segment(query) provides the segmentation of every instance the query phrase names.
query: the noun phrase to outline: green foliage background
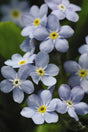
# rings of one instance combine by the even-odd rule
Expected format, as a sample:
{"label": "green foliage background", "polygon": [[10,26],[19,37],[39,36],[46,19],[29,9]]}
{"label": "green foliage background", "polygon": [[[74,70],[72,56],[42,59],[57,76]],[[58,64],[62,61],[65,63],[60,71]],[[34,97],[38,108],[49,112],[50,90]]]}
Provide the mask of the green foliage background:
{"label": "green foliage background", "polygon": [[[20,105],[14,102],[12,97],[12,93],[6,94],[5,94],[0,91],[0,132],[46,132],[69,132],[67,131],[74,132],[88,132],[88,115],[82,116],[79,117],[80,121],[78,122],[71,118],[66,114],[67,115],[59,115],[60,118],[57,124],[45,124],[37,126],[33,123],[31,119],[29,119],[25,118],[20,115],[20,112],[23,106],[26,106],[25,101]],[[69,45],[70,47],[67,53],[66,54],[62,54],[55,51],[54,50],[51,54],[50,52],[50,62],[54,63],[60,67],[60,73],[57,77],[58,82],[56,85],[55,91],[54,94],[55,97],[58,96],[57,90],[58,90],[59,85],[63,83],[67,83],[68,76],[65,72],[63,68],[63,62],[70,59],[77,60],[80,55],[78,52],[78,47],[85,43],[85,36],[88,35],[88,0],[69,0],[73,3],[76,4],[82,8],[82,10],[83,11],[79,12],[79,20],[77,23],[69,22],[66,20],[62,21],[61,23],[62,25],[67,24],[71,26],[74,30],[75,32],[73,36],[69,39]],[[24,54],[19,47],[25,38],[21,36],[21,30],[23,30],[12,22],[0,22],[0,67],[2,67],[4,65],[4,61],[11,58],[12,54],[17,53]],[[45,2],[42,0],[29,0],[30,4],[30,5],[34,5],[34,4],[39,6]],[[10,1],[6,0],[0,0],[0,5],[5,4],[6,4]],[[85,95],[84,101],[88,103],[88,95]],[[40,84],[39,83],[39,87],[42,87],[47,88]],[[0,74],[0,80],[3,80],[3,78]],[[27,95],[24,96],[26,96],[25,98],[26,100]],[[0,14],[1,16],[3,15],[1,14]]]}

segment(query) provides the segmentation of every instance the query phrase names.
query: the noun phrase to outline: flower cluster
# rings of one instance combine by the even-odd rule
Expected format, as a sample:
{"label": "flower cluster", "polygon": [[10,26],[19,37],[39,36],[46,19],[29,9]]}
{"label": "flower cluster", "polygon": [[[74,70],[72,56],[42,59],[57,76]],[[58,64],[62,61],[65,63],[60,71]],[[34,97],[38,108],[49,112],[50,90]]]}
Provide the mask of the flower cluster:
{"label": "flower cluster", "polygon": [[[72,60],[66,61],[64,64],[64,68],[66,72],[72,74],[68,81],[69,85],[65,84],[61,84],[58,89],[58,92],[60,99],[58,97],[52,99],[55,86],[58,81],[56,76],[59,75],[60,67],[52,63],[51,58],[49,55],[55,48],[55,52],[67,53],[69,47],[69,43],[67,39],[71,37],[74,33],[74,30],[69,25],[65,25],[61,26],[61,21],[65,18],[73,22],[77,22],[79,17],[76,11],[80,11],[81,9],[79,6],[72,4],[67,0],[45,0],[45,4],[41,5],[41,7],[34,5],[31,7],[29,11],[25,13],[22,17],[22,22],[24,23],[24,27],[22,30],[21,35],[27,37],[20,46],[21,50],[26,53],[22,57],[19,53],[12,55],[11,59],[5,61],[4,64],[7,66],[3,66],[1,69],[2,76],[6,79],[0,82],[0,90],[5,93],[13,92],[13,100],[18,103],[22,103],[24,99],[24,95],[28,94],[27,103],[28,106],[24,107],[20,113],[23,116],[27,118],[32,118],[35,124],[43,124],[44,122],[51,123],[56,123],[59,119],[57,113],[64,114],[68,111],[69,116],[73,118],[77,121],[79,120],[78,115],[84,115],[88,113],[88,105],[84,102],[80,102],[83,98],[86,92],[88,94],[88,86],[87,88],[88,82],[88,36],[86,37],[86,41],[87,45],[84,45],[79,48],[79,52],[81,55],[79,58],[78,63]],[[42,87],[43,89],[39,90],[37,95],[33,93],[35,90],[37,85]],[[52,11],[48,16],[48,6]],[[41,43],[38,46],[37,43]],[[38,49],[36,49],[36,44],[37,46]],[[72,88],[71,90],[70,85]]]}

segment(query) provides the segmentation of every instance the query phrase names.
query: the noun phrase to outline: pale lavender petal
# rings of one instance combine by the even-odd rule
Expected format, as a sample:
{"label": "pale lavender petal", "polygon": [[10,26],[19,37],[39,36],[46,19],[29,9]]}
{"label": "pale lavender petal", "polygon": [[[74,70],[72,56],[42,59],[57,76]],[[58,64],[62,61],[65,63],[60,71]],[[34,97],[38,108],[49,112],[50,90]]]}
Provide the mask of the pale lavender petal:
{"label": "pale lavender petal", "polygon": [[51,76],[56,76],[59,72],[59,68],[54,64],[49,64],[45,70],[46,73]]}
{"label": "pale lavender petal", "polygon": [[50,39],[47,40],[40,43],[40,49],[41,51],[45,51],[45,52],[49,53],[54,49],[54,45],[52,40]]}
{"label": "pale lavender petal", "polygon": [[48,113],[50,112],[46,112],[44,115],[44,118],[47,123],[56,123],[58,120],[58,115],[54,112]]}
{"label": "pale lavender petal", "polygon": [[0,86],[0,90],[5,93],[8,93],[12,91],[13,90],[13,86],[12,82],[11,82],[7,80],[3,80],[2,82],[1,80]]}
{"label": "pale lavender petal", "polygon": [[73,22],[77,22],[79,18],[78,14],[77,13],[70,10],[67,10],[66,13],[66,18],[71,21]]}
{"label": "pale lavender petal", "polygon": [[82,82],[81,80],[80,86],[83,88],[84,92],[88,94],[88,80],[83,80]]}
{"label": "pale lavender petal", "polygon": [[52,13],[53,15],[54,13],[55,17],[56,15],[59,20],[63,20],[65,17],[65,13],[60,10],[53,10]]}
{"label": "pale lavender petal", "polygon": [[64,25],[66,26],[63,26],[60,28],[59,35],[64,38],[68,38],[72,36],[74,32],[74,31],[70,26]]}
{"label": "pale lavender petal", "polygon": [[31,8],[29,13],[33,15],[35,17],[39,17],[39,10],[38,6],[35,5],[34,4]]}
{"label": "pale lavender petal", "polygon": [[47,27],[50,29],[48,30],[54,31],[58,31],[60,27],[60,25],[58,19],[55,15],[52,14],[48,16],[48,18]]}
{"label": "pale lavender petal", "polygon": [[58,51],[63,53],[67,52],[69,47],[68,42],[66,39],[56,39],[55,46],[55,47]]}
{"label": "pale lavender petal", "polygon": [[71,91],[69,86],[65,84],[62,84],[59,88],[58,90],[60,98],[63,100],[65,100],[65,101],[70,99],[70,97]]}
{"label": "pale lavender petal", "polygon": [[80,85],[80,77],[76,75],[72,75],[69,79],[68,81],[69,85],[73,86],[71,87],[78,86]]}
{"label": "pale lavender petal", "polygon": [[40,76],[35,72],[31,73],[30,72],[30,76],[31,76],[34,83],[38,84],[40,79]]}
{"label": "pale lavender petal", "polygon": [[16,72],[12,67],[8,66],[4,66],[1,68],[1,72],[4,78],[8,79],[12,79],[13,80],[16,76]]}
{"label": "pale lavender petal", "polygon": [[11,57],[13,61],[18,61],[22,59],[22,56],[19,54],[13,54],[15,55],[11,55],[13,56]]}
{"label": "pale lavender petal", "polygon": [[26,80],[22,82],[20,86],[23,91],[28,94],[30,94],[34,91],[34,87],[33,84],[30,80]]}
{"label": "pale lavender petal", "polygon": [[79,120],[77,115],[73,108],[69,108],[68,110],[68,114],[77,121]]}
{"label": "pale lavender petal", "polygon": [[40,97],[35,94],[30,95],[27,99],[27,102],[28,106],[35,109],[36,108],[40,106],[41,104],[41,102]]}
{"label": "pale lavender petal", "polygon": [[41,79],[41,81],[45,84],[43,85],[50,86],[55,85],[57,81],[56,80],[54,77],[48,76],[43,76]]}
{"label": "pale lavender petal", "polygon": [[44,4],[40,7],[40,11],[39,14],[40,18],[44,16],[45,15],[47,15],[48,11],[48,6],[45,4]]}
{"label": "pale lavender petal", "polygon": [[74,105],[75,111],[80,115],[84,115],[88,113],[88,105],[86,103],[82,102],[79,103]]}
{"label": "pale lavender petal", "polygon": [[34,18],[31,14],[27,13],[26,13],[22,16],[22,20],[25,27],[26,26],[32,25]]}
{"label": "pale lavender petal", "polygon": [[24,98],[24,94],[23,91],[18,88],[15,88],[13,91],[13,100],[18,103],[21,103],[22,102]]}
{"label": "pale lavender petal", "polygon": [[82,9],[80,7],[74,4],[69,4],[68,10],[69,9],[72,11],[80,11]]}
{"label": "pale lavender petal", "polygon": [[[52,99],[47,107],[47,111],[50,112],[51,111],[55,111],[57,103],[57,100],[59,100],[55,98],[53,99]],[[51,94],[52,94],[52,93],[51,92]]]}
{"label": "pale lavender petal", "polygon": [[47,38],[49,34],[46,28],[44,27],[41,27],[37,28],[34,32],[34,38],[36,38],[36,39],[41,41],[46,39]]}
{"label": "pale lavender petal", "polygon": [[67,60],[64,64],[65,71],[68,73],[72,73],[71,74],[78,72],[78,71],[80,67],[80,66],[77,62],[70,60],[68,62]]}
{"label": "pale lavender petal", "polygon": [[40,92],[40,95],[39,95],[41,99],[40,98],[41,101],[44,105],[48,105],[50,102],[52,98],[52,95],[50,91],[48,90],[42,90],[44,91]]}
{"label": "pale lavender petal", "polygon": [[84,95],[84,93],[83,89],[79,86],[74,86],[76,87],[72,88],[71,93],[71,99],[73,103],[75,103],[79,102],[83,99]]}
{"label": "pale lavender petal", "polygon": [[67,112],[67,107],[66,103],[58,99],[56,107],[56,111],[59,113],[63,114]]}
{"label": "pale lavender petal", "polygon": [[80,54],[88,53],[88,44],[86,45],[87,44],[83,45],[78,49],[78,50]]}
{"label": "pale lavender petal", "polygon": [[37,112],[32,116],[32,120],[33,120],[35,124],[40,125],[38,124],[43,124],[44,122],[44,118],[43,120],[42,114],[41,114]]}
{"label": "pale lavender petal", "polygon": [[20,113],[21,115],[27,118],[31,118],[34,114],[35,113],[32,109],[28,107],[24,107]]}
{"label": "pale lavender petal", "polygon": [[67,8],[70,4],[69,0],[62,0],[62,4],[66,6]]}
{"label": "pale lavender petal", "polygon": [[88,54],[86,53],[84,54],[82,54],[79,58],[79,63],[82,68],[87,69],[88,69]]}
{"label": "pale lavender petal", "polygon": [[50,8],[53,10],[59,9],[58,8],[57,4],[58,5],[61,1],[62,0],[51,0],[53,1],[49,0],[45,0],[46,3],[49,7]]}
{"label": "pale lavender petal", "polygon": [[86,43],[88,44],[88,34],[85,38]]}
{"label": "pale lavender petal", "polygon": [[43,52],[39,52],[36,56],[35,62],[36,66],[40,68],[41,66],[43,68],[47,66],[49,62],[49,55],[47,53]]}

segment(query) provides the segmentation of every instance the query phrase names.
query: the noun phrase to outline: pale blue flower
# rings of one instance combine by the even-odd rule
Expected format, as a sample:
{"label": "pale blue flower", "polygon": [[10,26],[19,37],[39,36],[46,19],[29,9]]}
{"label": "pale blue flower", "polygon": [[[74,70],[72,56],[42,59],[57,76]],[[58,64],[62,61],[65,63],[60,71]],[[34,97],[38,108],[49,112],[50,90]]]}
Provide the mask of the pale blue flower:
{"label": "pale blue flower", "polygon": [[76,12],[76,11],[80,11],[82,9],[80,7],[74,4],[72,4],[68,1],[70,0],[45,0],[46,4],[50,7],[49,8],[53,10],[52,13],[53,14],[57,16],[59,20],[63,20],[65,18],[71,21],[76,22],[78,21],[79,17],[77,13]]}
{"label": "pale blue flower", "polygon": [[47,27],[45,28],[46,27],[39,28],[34,31],[34,38],[36,38],[38,40],[42,41],[40,44],[40,50],[42,51],[46,51],[44,52],[50,53],[54,48],[54,47],[59,51],[64,53],[65,51],[66,53],[69,47],[68,41],[65,39],[70,37],[72,36],[74,32],[72,28],[71,27],[66,25],[61,27],[60,26],[59,22],[56,16],[52,14],[53,15],[49,15],[48,18]]}
{"label": "pale blue flower", "polygon": [[20,46],[21,50],[25,52],[31,52],[29,53],[33,54],[35,50],[35,44],[34,46],[35,40],[34,39],[26,38],[28,39],[24,40]]}
{"label": "pale blue flower", "polygon": [[28,3],[29,2],[25,1],[11,0],[10,4],[8,5],[3,5],[0,7],[1,9],[2,14],[2,18],[1,21],[12,21],[16,24],[22,27],[24,26],[22,21],[21,18],[24,13],[24,12],[28,11],[29,7],[28,8]]}
{"label": "pale blue flower", "polygon": [[76,120],[77,122],[79,119],[78,117],[77,114],[82,115],[84,115],[88,113],[88,105],[86,103],[82,102],[79,101],[82,100],[84,96],[84,93],[82,88],[78,86],[75,87],[71,90],[69,86],[65,84],[62,84],[59,89],[58,92],[59,92],[59,96],[61,99],[62,100],[58,99],[57,98],[56,102],[57,100],[56,111],[63,114],[67,112],[68,112],[69,116],[70,116]]}
{"label": "pale blue flower", "polygon": [[78,50],[80,54],[88,53],[88,36],[86,36],[85,39],[86,44],[82,45]]}
{"label": "pale blue flower", "polygon": [[27,118],[32,118],[33,122],[36,124],[43,124],[44,122],[44,121],[48,123],[56,123],[58,120],[58,116],[55,112],[54,113],[56,104],[54,100],[53,98],[52,100],[52,95],[49,90],[43,90],[39,95],[33,94],[28,97],[27,101],[28,107],[24,107],[21,112],[21,115]]}
{"label": "pale blue flower", "polygon": [[6,78],[5,80],[1,81],[0,85],[1,89],[1,91],[5,93],[9,93],[9,92],[13,91],[13,99],[15,102],[20,103],[23,101],[24,97],[24,92],[28,94],[30,94],[34,91],[34,87],[32,82],[30,80],[26,80],[26,79],[28,75],[27,76],[27,71],[23,65],[21,68],[20,67],[17,73],[12,67],[8,66],[4,66],[1,68],[1,72],[4,78]]}
{"label": "pale blue flower", "polygon": [[[64,69],[65,67],[66,72],[72,74],[72,75],[69,79],[68,83],[73,87],[79,85],[83,82],[88,81],[88,54],[84,53],[86,54],[81,55],[79,58],[79,63],[76,62],[71,60],[70,61],[66,61],[64,64]],[[88,88],[87,91],[83,90],[86,92],[88,92]]]}
{"label": "pale blue flower", "polygon": [[33,65],[28,65],[29,70],[30,74],[30,75],[32,78],[34,82],[34,83],[38,84],[40,80],[42,81],[44,85],[48,86],[52,86],[52,85],[56,84],[57,81],[56,80],[53,76],[56,76],[58,74],[59,70],[59,68],[54,64],[48,64],[49,62],[49,55],[47,53],[43,52],[39,52],[36,56],[35,61],[35,66]]}
{"label": "pale blue flower", "polygon": [[24,14],[23,17],[23,19],[22,19],[25,26],[22,31],[21,34],[24,36],[29,36],[30,38],[34,38],[33,31],[34,33],[34,29],[35,30],[39,27],[46,26],[47,18],[47,16],[48,8],[46,4],[43,4],[40,8],[40,10],[38,6],[34,5],[31,7],[29,12]]}
{"label": "pale blue flower", "polygon": [[12,55],[12,60],[8,60],[4,62],[6,65],[11,66],[14,68],[18,68],[22,66],[23,65],[30,63],[33,63],[34,60],[36,55],[35,54],[31,54],[31,52],[26,52],[28,53],[25,53],[23,57],[19,54],[16,54]]}

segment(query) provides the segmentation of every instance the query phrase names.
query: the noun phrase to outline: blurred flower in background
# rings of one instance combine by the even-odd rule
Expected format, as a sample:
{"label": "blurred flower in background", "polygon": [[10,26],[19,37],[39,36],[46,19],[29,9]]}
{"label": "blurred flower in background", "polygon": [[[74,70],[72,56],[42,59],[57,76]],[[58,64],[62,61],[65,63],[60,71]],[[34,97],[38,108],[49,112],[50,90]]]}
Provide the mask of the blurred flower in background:
{"label": "blurred flower in background", "polygon": [[21,18],[25,11],[26,13],[29,9],[28,3],[29,2],[25,1],[11,0],[9,4],[10,5],[3,5],[1,6],[1,10],[2,16],[1,21],[12,21],[16,24],[21,27],[25,26],[24,25],[21,19]]}

